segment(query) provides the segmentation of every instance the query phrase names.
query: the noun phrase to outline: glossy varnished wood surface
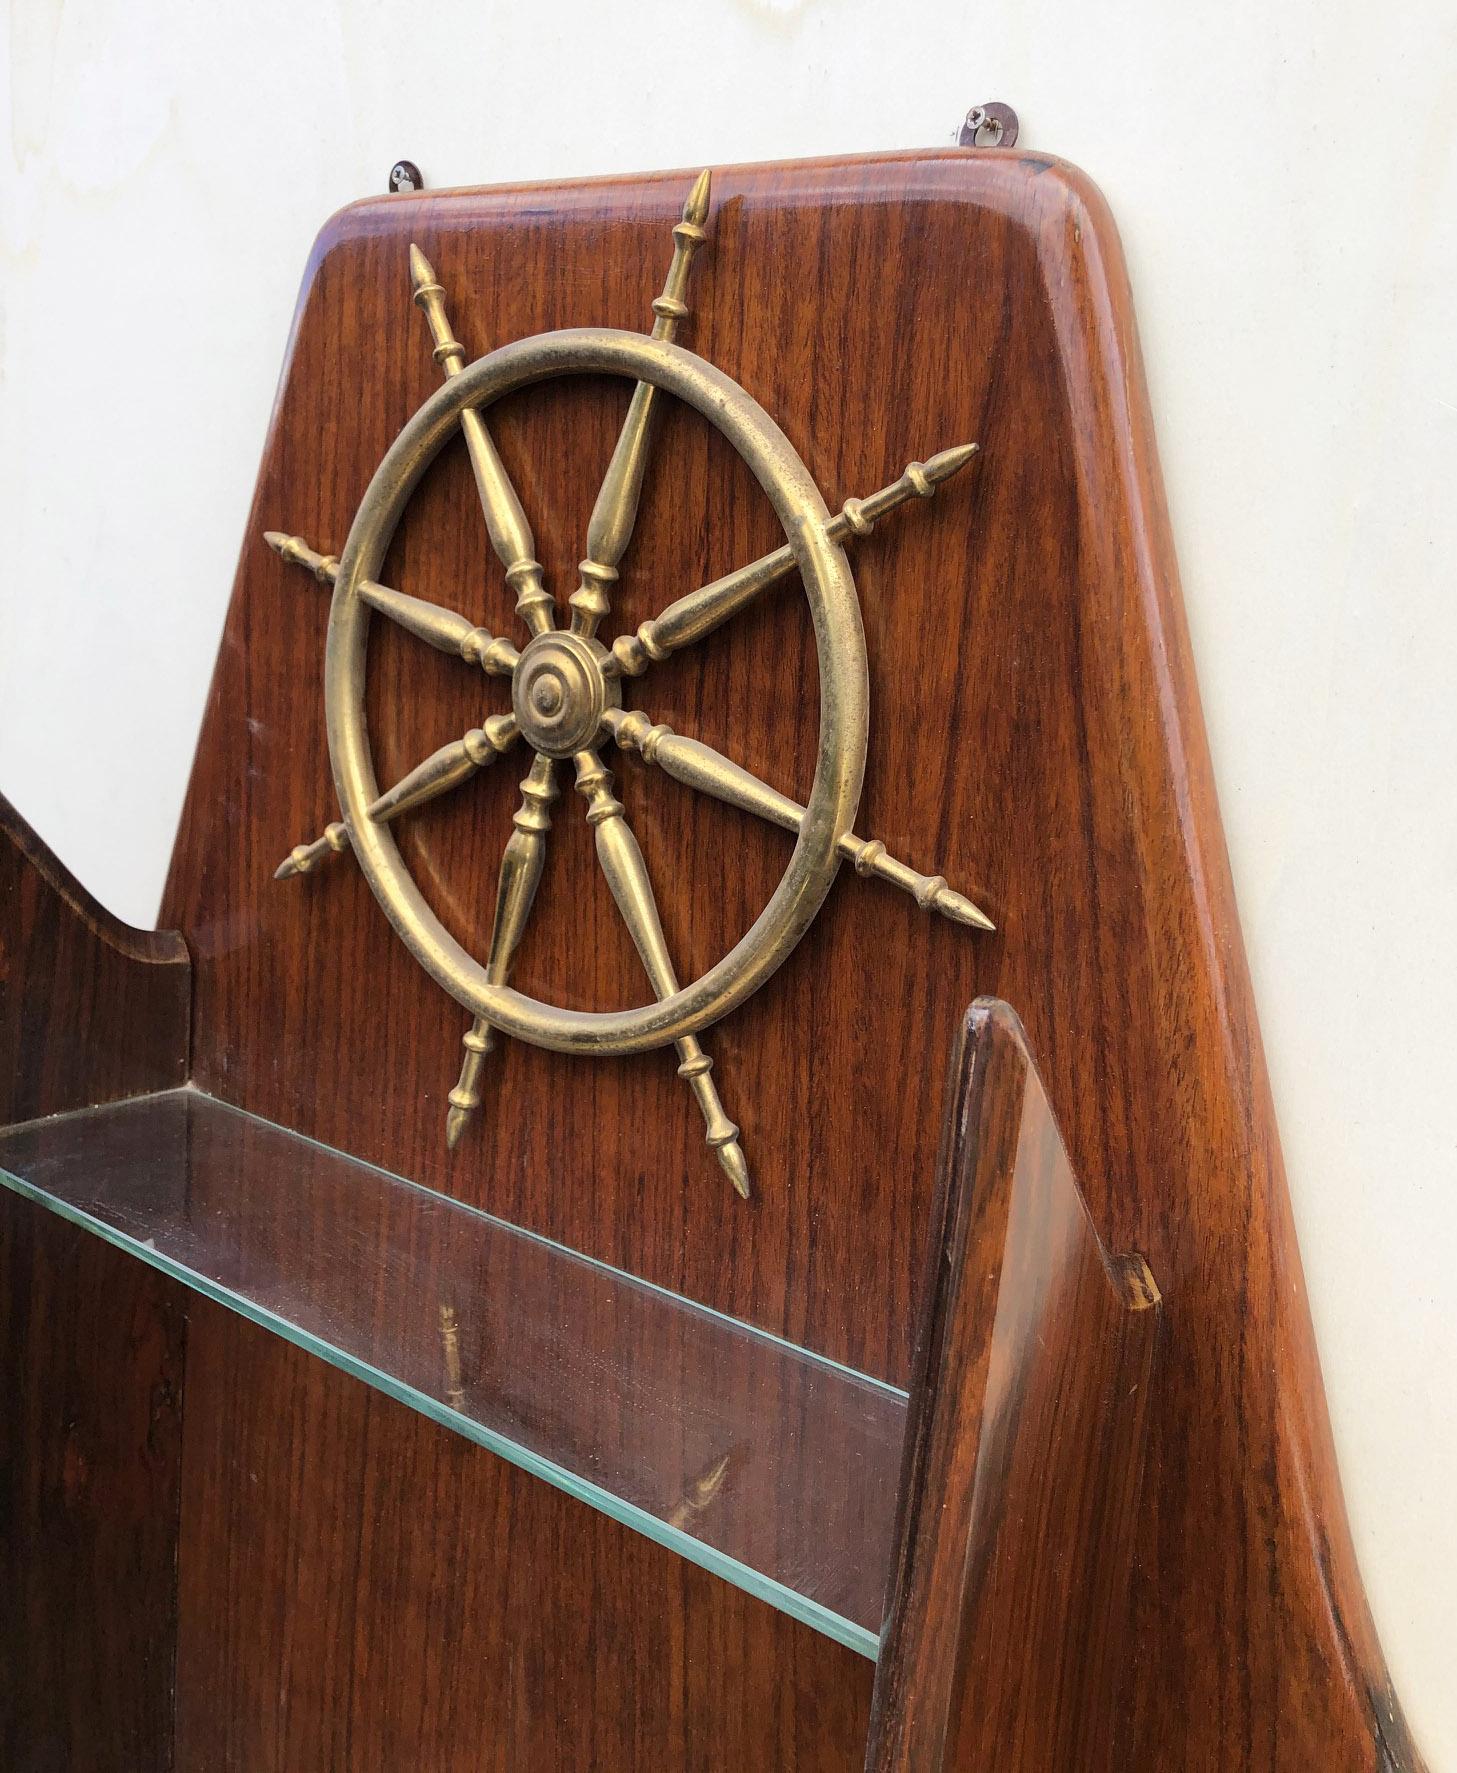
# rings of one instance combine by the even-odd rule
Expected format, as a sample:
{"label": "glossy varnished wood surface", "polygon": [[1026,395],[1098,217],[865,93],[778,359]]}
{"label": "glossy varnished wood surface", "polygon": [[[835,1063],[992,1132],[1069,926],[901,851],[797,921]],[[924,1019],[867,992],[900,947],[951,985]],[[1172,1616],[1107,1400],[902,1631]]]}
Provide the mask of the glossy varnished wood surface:
{"label": "glossy varnished wood surface", "polygon": [[[85,1233],[0,1188],[0,1650],[0,1764],[19,1773],[170,1766],[184,1319],[179,1288]],[[186,1077],[190,971],[185,945],[175,933],[135,931],[119,923],[82,888],[7,802],[0,797],[0,1125],[176,1085]]]}
{"label": "glossy varnished wood surface", "polygon": [[185,1314],[181,1288],[87,1233],[0,1189],[0,1645],[0,1763],[12,1773],[121,1772],[170,1768],[176,1623],[175,1587]]}
{"label": "glossy varnished wood surface", "polygon": [[[287,849],[332,818],[320,691],[325,595],[262,546],[265,526],[338,548],[375,462],[436,379],[406,277],[411,238],[434,259],[468,352],[547,326],[647,323],[683,176],[372,201],[331,222],[312,260],[268,445],[169,886],[166,914],[196,949],[195,1075],[219,1094],[889,1379],[910,1377],[947,1049],[967,1001],[993,991],[1018,1010],[1102,1242],[1143,1253],[1164,1294],[1164,1345],[1133,1578],[1124,1706],[1141,1765],[1215,1769],[1413,1767],[1350,1551],[1207,756],[1121,260],[1105,206],[1080,174],[1032,156],[946,153],[722,171],[683,341],[720,364],[776,416],[833,503],[891,480],[909,458],[975,436],[985,455],[932,506],[892,518],[855,555],[871,665],[873,737],[859,829],[987,903],[1003,933],[983,940],[923,917],[908,900],[847,874],[784,972],[707,1041],[756,1175],[747,1209],[724,1186],[669,1058],[577,1062],[510,1045],[492,1062],[482,1128],[449,1160],[440,1134],[463,1018],[410,963],[347,857],[284,887],[269,878]],[[791,590],[630,689],[632,701],[802,795],[813,759],[817,677],[803,599]],[[238,1353],[257,1333],[208,1314],[187,1411],[190,1471],[244,1411],[319,1449],[330,1481],[358,1481],[361,1518],[380,1516],[407,1482],[432,1517],[456,1449],[417,1425],[380,1421],[365,1460],[295,1362]],[[789,842],[626,761],[619,775],[683,976],[699,971],[748,925],[777,879]],[[609,634],[778,540],[747,474],[695,420],[668,413]],[[582,382],[509,400],[492,421],[564,601],[627,389]],[[641,979],[568,792],[517,975],[523,988],[573,1006],[641,1002]],[[446,923],[483,953],[519,770],[508,764],[408,823],[402,848]],[[458,450],[431,471],[400,531],[385,576],[509,632],[509,608]],[[501,687],[377,624],[368,691],[381,780],[506,703]],[[183,1593],[216,1593],[231,1569],[281,1621],[299,1584],[345,1580],[316,1543],[285,1571],[246,1563],[269,1518],[246,1466],[215,1458],[215,1503],[182,1536]],[[838,1742],[862,1698],[850,1675],[795,1691]],[[544,1616],[594,1604],[573,1558],[537,1564]],[[219,1656],[216,1693],[244,1695],[270,1655],[254,1634]],[[501,1548],[480,1528],[456,1555],[487,1582]],[[472,1613],[480,1655],[509,1656],[487,1613]],[[434,1537],[405,1551],[415,1583],[442,1549]],[[651,1761],[661,1720],[643,1716],[635,1753]],[[414,1674],[433,1680],[439,1652],[417,1639]],[[653,1598],[640,1595],[631,1630],[658,1631]],[[745,1629],[761,1647],[782,1627],[767,1614]],[[353,1646],[384,1649],[383,1616]],[[361,1723],[361,1766],[383,1739]],[[313,1506],[300,1469],[288,1506]]]}
{"label": "glossy varnished wood surface", "polygon": [[1147,1420],[1154,1399],[1160,1311],[1157,1288],[1138,1256],[1109,1257],[1092,1228],[1019,1024],[1007,1005],[986,1000],[969,1013],[953,1069],[902,1485],[897,1557],[877,1681],[867,1768],[873,1773],[950,1768],[1113,1770],[1135,1763],[1140,1724],[1130,1705],[1131,1581],[1141,1527]]}
{"label": "glossy varnished wood surface", "polygon": [[121,923],[87,892],[4,797],[0,795],[0,1126],[175,1086],[187,1078],[191,969],[185,942],[175,930],[139,931]]}
{"label": "glossy varnished wood surface", "polygon": [[861,1765],[874,1671],[870,1663],[638,1535],[207,1301],[194,1301],[189,1327],[188,1407],[180,1563],[177,1767],[275,1773],[337,1768],[362,1773],[459,1769],[559,1773],[566,1769],[839,1770]]}

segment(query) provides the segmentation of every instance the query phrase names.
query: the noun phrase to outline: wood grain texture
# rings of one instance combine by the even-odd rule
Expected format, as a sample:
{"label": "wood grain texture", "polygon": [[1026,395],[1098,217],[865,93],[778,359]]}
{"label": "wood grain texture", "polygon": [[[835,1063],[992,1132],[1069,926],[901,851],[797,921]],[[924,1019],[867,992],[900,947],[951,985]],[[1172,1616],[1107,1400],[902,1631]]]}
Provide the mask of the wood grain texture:
{"label": "wood grain texture", "polygon": [[[104,1772],[170,1767],[184,1319],[179,1288],[78,1229],[0,1189],[0,1580],[0,1764],[19,1773],[65,1773],[82,1766]],[[191,967],[180,935],[124,927],[86,893],[7,801],[0,797],[0,1125],[176,1085],[186,1077]]]}
{"label": "wood grain texture", "polygon": [[970,1012],[955,1061],[930,1249],[931,1279],[922,1323],[902,1485],[897,1557],[878,1672],[867,1768],[873,1773],[950,1768],[1111,1770],[1135,1763],[1139,1721],[1128,1706],[1131,1577],[1142,1520],[1141,1489],[1160,1314],[1157,1291],[1139,1257],[1109,1258],[1090,1223],[1019,1024],[1006,1005],[986,1000]]}
{"label": "wood grain texture", "polygon": [[[270,876],[287,849],[332,818],[320,691],[325,597],[263,547],[265,526],[338,548],[375,463],[436,376],[407,288],[412,237],[435,262],[468,351],[542,328],[587,323],[644,327],[687,181],[680,175],[370,201],[329,223],[311,261],[265,456],[169,886],[166,914],[196,945],[196,1077],[223,1096],[893,1381],[910,1376],[947,1048],[967,1001],[992,992],[1016,1006],[1103,1244],[1143,1252],[1163,1291],[1165,1340],[1133,1585],[1127,1707],[1141,1764],[1194,1770],[1414,1767],[1349,1544],[1185,631],[1124,271],[1107,209],[1081,174],[1033,155],[948,152],[717,171],[710,243],[696,267],[683,341],[718,363],[776,416],[833,503],[891,480],[909,458],[975,436],[985,454],[936,504],[889,520],[855,555],[870,661],[874,729],[859,830],[972,891],[1003,933],[976,941],[873,883],[845,877],[782,974],[707,1040],[759,1185],[747,1209],[722,1184],[670,1058],[576,1062],[509,1044],[492,1060],[481,1131],[449,1159],[441,1131],[464,1019],[411,964],[348,858],[281,887]],[[818,682],[803,602],[791,589],[633,686],[635,702],[802,796],[812,761]],[[619,772],[682,976],[696,974],[748,927],[782,870],[789,842],[627,761]],[[746,472],[699,423],[667,412],[609,634],[779,540]],[[588,380],[502,401],[491,422],[563,601],[628,390]],[[570,794],[563,799],[517,982],[553,1002],[588,1007],[642,1001],[643,985]],[[509,631],[511,602],[487,547],[462,451],[432,468],[398,533],[384,577]],[[483,953],[518,772],[499,766],[404,829],[402,849],[447,925]],[[504,705],[503,689],[377,623],[367,691],[382,780]],[[244,1364],[232,1344],[256,1333],[210,1318],[196,1360],[211,1379],[188,1401],[189,1464],[247,1410],[318,1451],[334,1484],[360,1451],[293,1363]],[[182,1539],[185,1589],[220,1595],[261,1528],[248,1467],[217,1462],[217,1502]],[[435,1499],[456,1449],[381,1421],[359,1475],[361,1519],[376,1518],[404,1483]],[[218,1665],[246,1693],[265,1648],[239,1637]],[[304,1542],[298,1580],[347,1587],[348,1570]],[[828,1684],[793,1696],[846,1719],[859,1703]],[[260,1565],[254,1602],[280,1621],[286,1589]],[[480,1535],[459,1555],[488,1583],[500,1549]],[[543,1560],[537,1604],[553,1619],[568,1611]],[[642,1596],[632,1628],[651,1643],[662,1618]],[[473,1613],[479,1654],[499,1652],[497,1626]],[[359,1726],[358,1765],[378,1763],[380,1736]],[[582,1600],[588,1586],[569,1557],[555,1580]],[[639,1765],[657,1755],[656,1720],[643,1717]],[[431,1679],[440,1652],[418,1643],[413,1673]],[[382,1615],[353,1650],[386,1650]]]}
{"label": "wood grain texture", "polygon": [[864,1752],[873,1670],[868,1661],[208,1301],[195,1301],[190,1324],[187,1441],[180,1577],[177,1758],[179,1768],[264,1773],[341,1768],[353,1773],[442,1772],[558,1773],[564,1769],[661,1767],[711,1773],[778,1767],[809,1773],[858,1767]]}
{"label": "wood grain texture", "polygon": [[0,1567],[0,1763],[11,1773],[126,1773],[171,1767],[176,1605],[175,1580],[185,1318],[181,1288],[76,1227],[0,1189]]}
{"label": "wood grain texture", "polygon": [[185,942],[176,930],[140,931],[121,923],[81,886],[14,808],[0,794],[0,1126],[181,1084],[187,1078],[191,969]]}

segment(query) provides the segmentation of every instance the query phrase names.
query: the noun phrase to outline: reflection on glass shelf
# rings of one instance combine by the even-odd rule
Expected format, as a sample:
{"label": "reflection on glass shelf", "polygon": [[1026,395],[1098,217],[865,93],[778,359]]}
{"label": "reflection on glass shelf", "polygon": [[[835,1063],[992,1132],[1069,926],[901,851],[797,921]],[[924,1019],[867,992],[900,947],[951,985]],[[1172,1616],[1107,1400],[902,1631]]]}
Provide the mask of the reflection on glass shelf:
{"label": "reflection on glass shelf", "polygon": [[0,1181],[867,1655],[877,1652],[907,1403],[902,1393],[187,1088],[0,1130]]}

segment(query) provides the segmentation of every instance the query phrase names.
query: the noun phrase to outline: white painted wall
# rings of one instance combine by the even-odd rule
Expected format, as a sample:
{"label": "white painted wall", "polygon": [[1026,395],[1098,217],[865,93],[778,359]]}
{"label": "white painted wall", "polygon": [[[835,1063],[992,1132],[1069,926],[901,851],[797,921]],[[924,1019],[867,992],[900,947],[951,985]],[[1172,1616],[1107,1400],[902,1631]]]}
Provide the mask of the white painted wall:
{"label": "white painted wall", "polygon": [[1457,17],[1448,0],[1234,0],[1202,10],[1155,0],[892,4],[877,0],[737,0],[396,5],[279,0],[187,6],[160,0],[12,0],[0,60],[5,158],[0,176],[0,784],[82,879],[127,919],[153,922],[298,280],[317,224],[410,154],[435,186],[945,142],[970,102],[1001,96],[1021,110],[1025,141],[1086,166],[1112,200],[1131,263],[1197,657],[1355,1533],[1372,1602],[1414,1729],[1436,1767],[1457,1767],[1457,924],[1457,495]]}

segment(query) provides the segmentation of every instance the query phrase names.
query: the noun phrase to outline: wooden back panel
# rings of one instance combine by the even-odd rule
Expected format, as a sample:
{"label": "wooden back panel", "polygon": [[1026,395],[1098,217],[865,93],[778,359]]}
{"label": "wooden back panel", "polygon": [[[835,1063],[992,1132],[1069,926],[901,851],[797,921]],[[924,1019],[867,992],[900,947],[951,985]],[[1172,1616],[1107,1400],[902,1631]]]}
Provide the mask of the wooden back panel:
{"label": "wooden back panel", "polygon": [[[348,857],[286,886],[270,880],[282,855],[333,817],[320,692],[326,597],[263,547],[263,528],[293,530],[334,551],[383,449],[437,380],[406,272],[412,238],[434,261],[468,352],[544,328],[591,323],[644,328],[687,179],[680,175],[367,201],[329,223],[308,266],[164,907],[195,954],[194,1077],[215,1093],[895,1382],[909,1378],[947,1056],[965,1004],[992,993],[1016,1006],[1103,1242],[1143,1253],[1165,1296],[1165,1339],[1133,1596],[1132,1708],[1143,1765],[1211,1768],[1412,1765],[1351,1559],[1202,728],[1121,259],[1105,205],[1079,173],[1032,155],[947,152],[717,171],[710,245],[696,265],[683,341],[733,375],[779,420],[833,504],[891,480],[908,460],[974,436],[984,457],[933,504],[889,519],[855,556],[872,673],[872,741],[859,829],[986,903],[1002,933],[975,939],[848,873],[783,973],[706,1040],[757,1179],[747,1208],[723,1185],[669,1057],[576,1061],[507,1043],[492,1061],[481,1127],[449,1158],[441,1132],[465,1019],[407,959]],[[347,1544],[304,1536],[252,1566],[274,1508],[318,1507],[319,1485],[347,1483],[362,1518],[389,1520],[396,1576],[416,1593],[443,1556],[466,1585],[500,1554],[449,1503],[462,1450],[380,1404],[340,1405],[339,1383],[209,1309],[192,1326],[181,1556],[182,1656],[207,1670],[186,1715],[206,1740],[205,1706],[256,1702],[319,1647]],[[812,767],[818,679],[804,600],[792,588],[628,689],[636,704],[802,796]],[[789,840],[614,758],[682,976],[698,973],[748,926],[783,868]],[[609,634],[779,541],[749,475],[701,423],[667,413]],[[563,604],[628,390],[586,381],[503,401],[492,424]],[[567,794],[516,981],[532,993],[581,1008],[643,1001],[641,974]],[[519,771],[499,767],[405,827],[401,848],[448,926],[483,953]],[[399,531],[384,577],[510,632],[510,600],[489,554],[462,450],[433,468]],[[499,688],[377,623],[367,693],[381,781],[506,704]],[[592,1606],[577,1541],[612,1533],[550,1501],[563,1541],[528,1565],[543,1619]],[[288,1419],[320,1463],[263,1497],[227,1437],[235,1406],[264,1438]],[[825,1753],[863,1721],[867,1684],[834,1647],[819,1646]],[[735,1601],[747,1690],[768,1677],[780,1621]],[[222,1640],[205,1611],[224,1583],[245,1583],[256,1631]],[[355,1609],[355,1657],[383,1654],[391,1608],[366,1586]],[[686,1592],[643,1597],[639,1626],[675,1630]],[[390,1764],[364,1725],[350,1765]],[[252,1744],[248,1766],[305,1764]],[[497,1473],[480,1494],[518,1496],[521,1480]],[[286,1650],[265,1620],[301,1621]],[[641,1765],[663,1746],[640,1718]],[[701,1743],[684,1764],[732,1764]],[[506,1653],[476,1608],[470,1630]]]}

